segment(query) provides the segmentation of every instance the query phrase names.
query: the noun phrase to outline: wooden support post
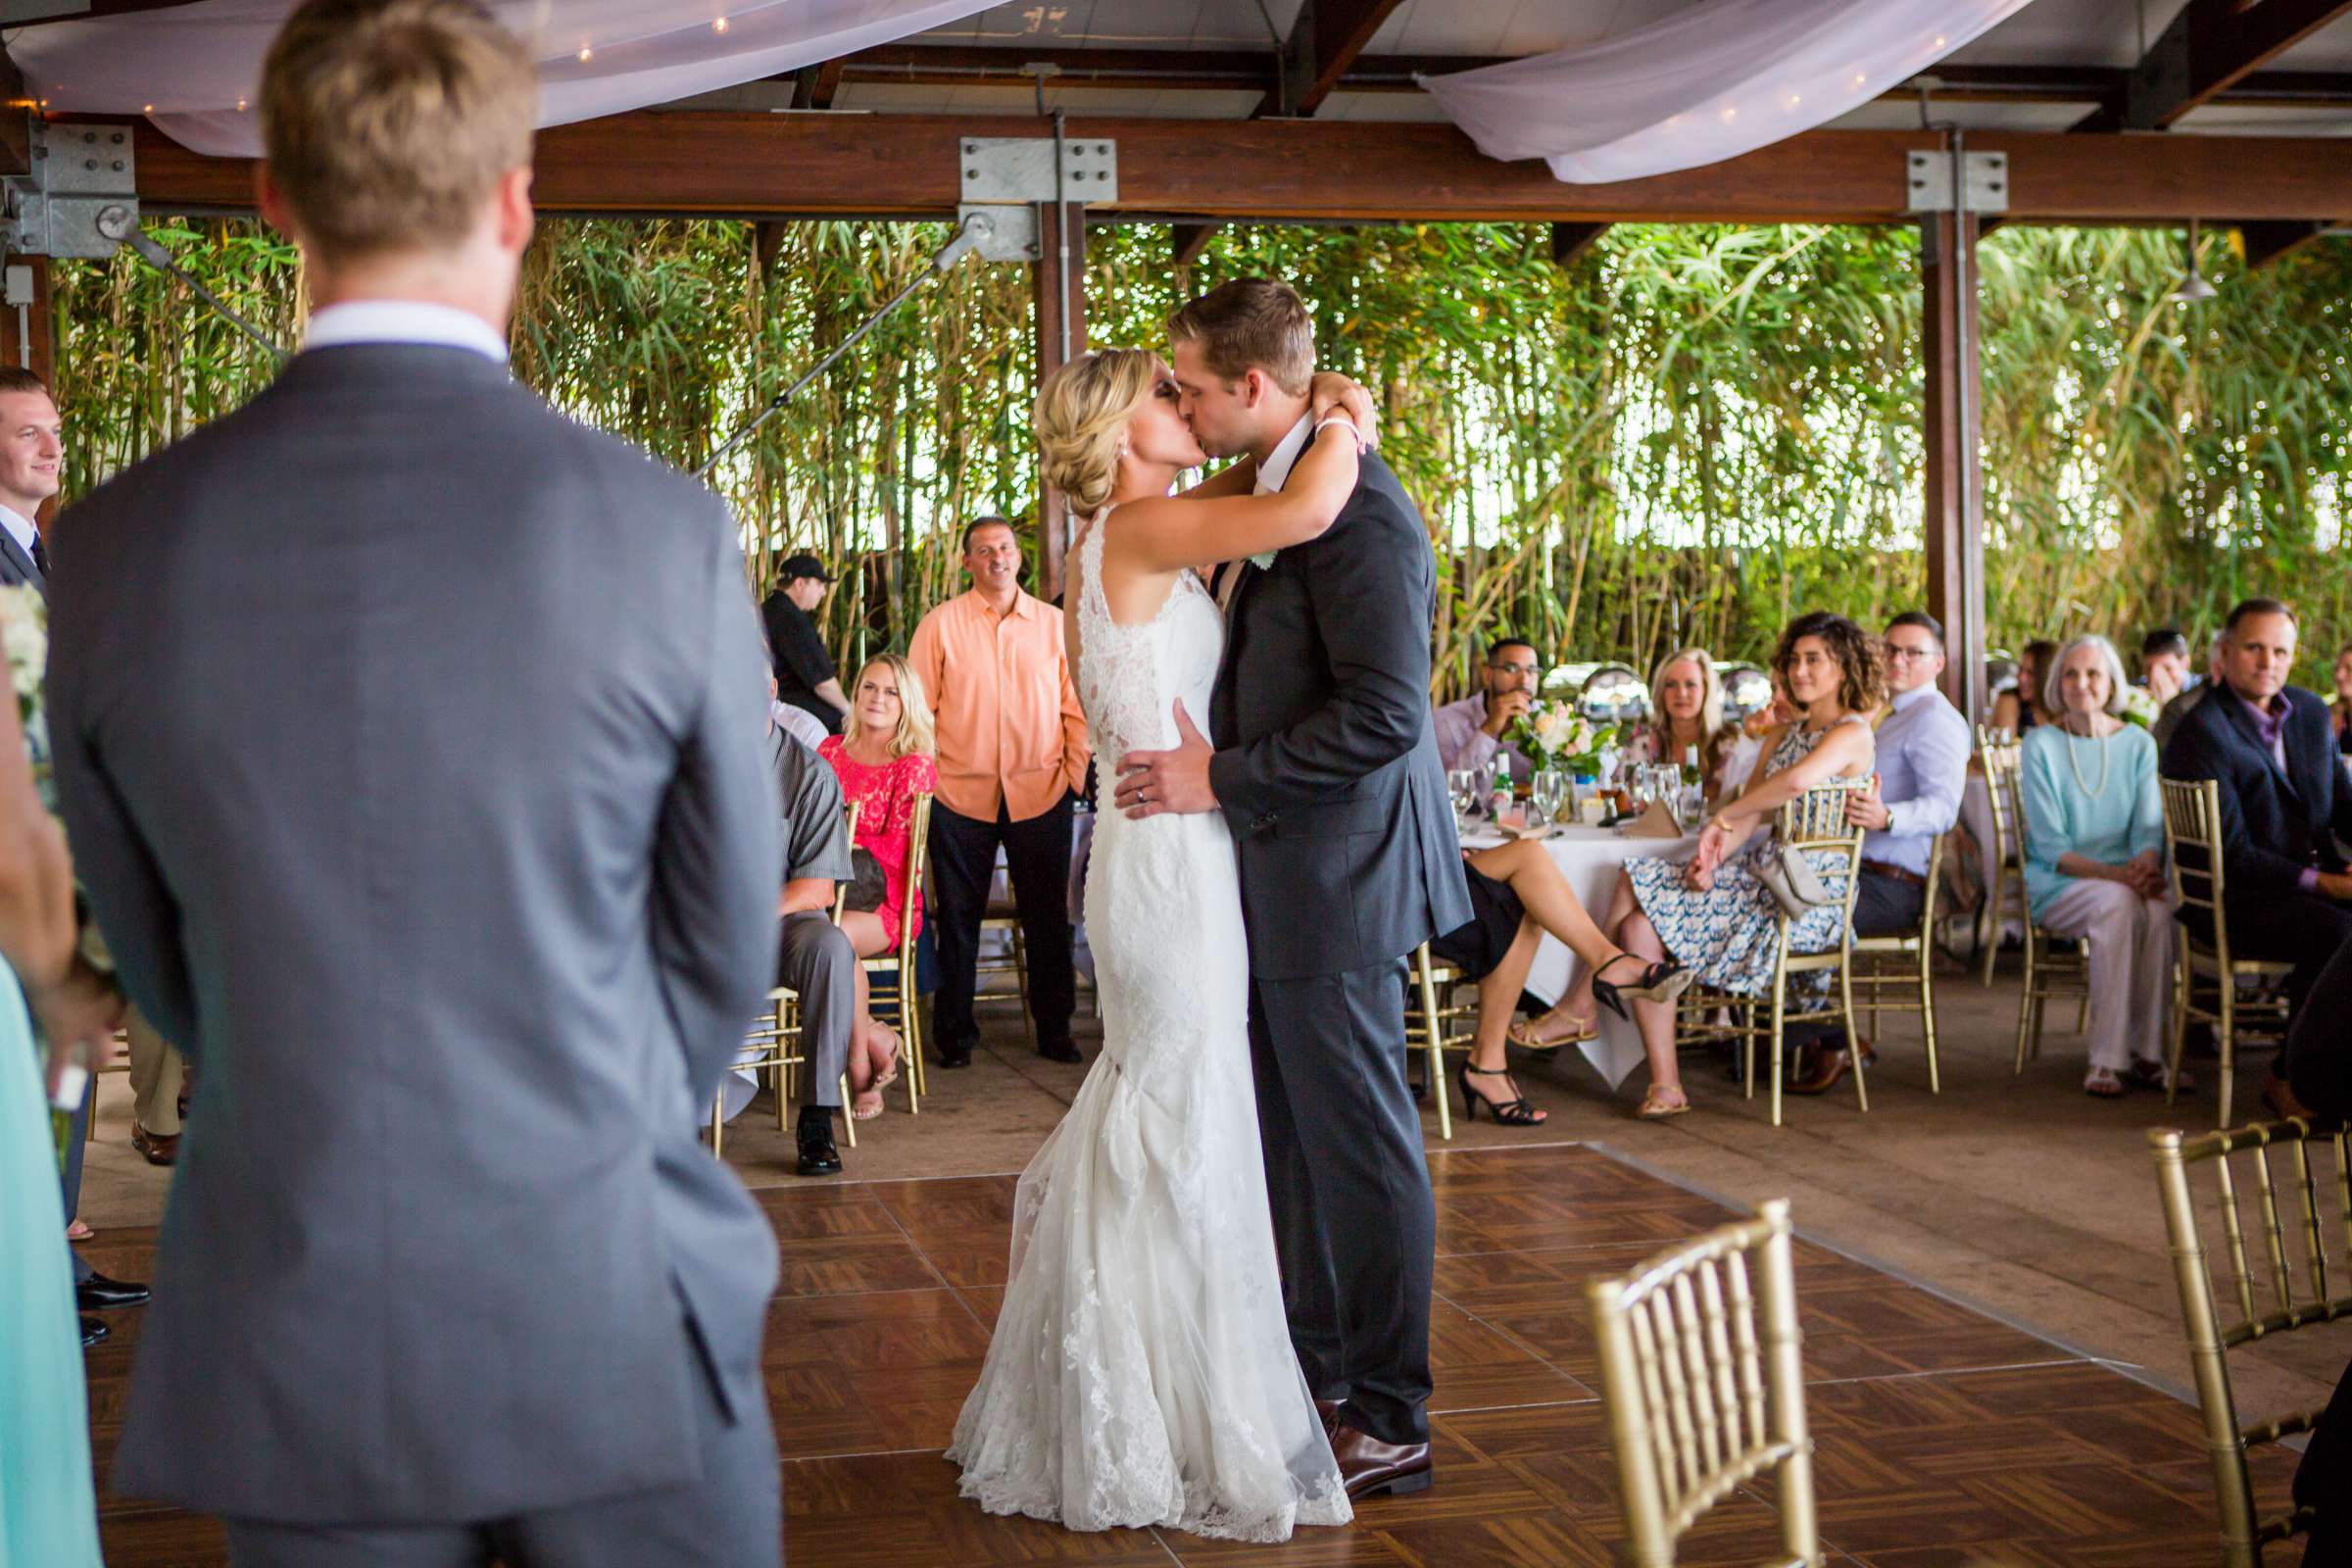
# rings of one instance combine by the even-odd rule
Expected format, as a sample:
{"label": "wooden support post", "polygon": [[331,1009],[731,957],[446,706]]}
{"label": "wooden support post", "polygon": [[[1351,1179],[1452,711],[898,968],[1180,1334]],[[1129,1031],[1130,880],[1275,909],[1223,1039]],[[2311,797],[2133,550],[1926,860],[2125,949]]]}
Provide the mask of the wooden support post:
{"label": "wooden support post", "polygon": [[[1085,209],[1082,204],[1042,204],[1037,207],[1039,261],[1033,265],[1036,305],[1036,356],[1040,380],[1086,350],[1085,274]],[[1039,509],[1039,597],[1051,600],[1061,591],[1065,554],[1073,524],[1062,497],[1044,485],[1041,477]]]}
{"label": "wooden support post", "polygon": [[1172,266],[1185,269],[1195,263],[1216,233],[1224,225],[1215,221],[1196,223],[1175,223],[1172,229]]}
{"label": "wooden support post", "polygon": [[1551,225],[1552,258],[1555,265],[1564,268],[1571,266],[1593,246],[1610,225],[1604,222],[1556,222]]}
{"label": "wooden support post", "polygon": [[1925,549],[1928,609],[1946,628],[1947,663],[1942,682],[1943,693],[1975,723],[1989,711],[1984,675],[1985,640],[1984,576],[1980,433],[1981,376],[1976,256],[1979,220],[1973,214],[1934,214],[1923,220],[1923,361],[1925,372]]}

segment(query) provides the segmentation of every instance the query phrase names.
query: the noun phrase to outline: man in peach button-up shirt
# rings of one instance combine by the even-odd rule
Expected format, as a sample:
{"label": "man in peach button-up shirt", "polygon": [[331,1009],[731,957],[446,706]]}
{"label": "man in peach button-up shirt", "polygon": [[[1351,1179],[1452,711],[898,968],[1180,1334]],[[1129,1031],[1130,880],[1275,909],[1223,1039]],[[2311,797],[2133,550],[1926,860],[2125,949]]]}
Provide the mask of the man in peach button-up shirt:
{"label": "man in peach button-up shirt", "polygon": [[1067,889],[1074,797],[1082,789],[1091,750],[1068,663],[1060,612],[1019,588],[1020,546],[1009,522],[984,517],[964,529],[962,559],[975,586],[928,612],[914,633],[908,656],[936,719],[939,781],[930,829],[932,878],[928,911],[943,969],[933,1028],[942,1066],[966,1066],[979,1034],[973,1012],[978,937],[999,848],[1004,847],[1026,950],[1030,1005],[1041,1054],[1061,1062],[1081,1059],[1070,1039],[1074,979]]}

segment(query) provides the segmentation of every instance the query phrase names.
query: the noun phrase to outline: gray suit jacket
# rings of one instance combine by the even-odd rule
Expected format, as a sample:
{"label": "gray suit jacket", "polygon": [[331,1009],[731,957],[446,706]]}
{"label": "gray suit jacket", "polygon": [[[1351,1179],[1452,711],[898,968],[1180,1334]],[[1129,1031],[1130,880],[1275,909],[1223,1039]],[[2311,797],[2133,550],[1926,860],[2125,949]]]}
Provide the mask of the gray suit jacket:
{"label": "gray suit jacket", "polygon": [[1275,980],[1333,975],[1398,958],[1427,938],[1467,924],[1471,911],[1429,700],[1435,570],[1431,548],[1417,511],[1382,459],[1367,454],[1356,489],[1324,536],[1279,553],[1268,569],[1243,563],[1212,705],[1212,785],[1237,841],[1253,976]]}
{"label": "gray suit jacket", "polygon": [[776,1265],[770,1229],[736,1179],[699,1148],[693,1130],[771,976],[780,859],[759,635],[728,513],[706,489],[555,414],[489,361],[456,348],[375,345],[306,352],[252,404],[113,480],[67,514],[53,579],[51,717],[62,802],[76,859],[131,998],[203,1074],[168,1205],[114,1479],[117,1492],[257,1520],[392,1523],[483,1519],[688,1481],[698,1473],[696,1378],[715,1374],[721,1407],[763,1422],[760,1337]]}

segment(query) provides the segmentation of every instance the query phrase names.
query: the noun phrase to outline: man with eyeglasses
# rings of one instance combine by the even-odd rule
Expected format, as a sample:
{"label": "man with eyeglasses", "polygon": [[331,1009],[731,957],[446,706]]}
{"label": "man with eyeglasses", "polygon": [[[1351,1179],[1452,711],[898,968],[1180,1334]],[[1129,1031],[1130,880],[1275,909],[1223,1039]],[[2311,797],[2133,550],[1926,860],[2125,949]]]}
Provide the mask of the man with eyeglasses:
{"label": "man with eyeglasses", "polygon": [[[1970,747],[1969,724],[1936,685],[1946,663],[1943,629],[1932,615],[1909,611],[1892,618],[1883,641],[1891,702],[1877,727],[1876,776],[1870,788],[1848,799],[1848,819],[1866,830],[1851,920],[1856,936],[1898,935],[1918,931],[1923,914],[1927,873],[1936,836],[1952,828],[1961,805]],[[1793,1093],[1821,1095],[1839,1082],[1852,1065],[1841,1030],[1825,1032],[1801,1063]],[[1863,1043],[1865,1062],[1874,1057],[1867,1041]]]}
{"label": "man with eyeglasses", "polygon": [[1542,680],[1543,668],[1534,645],[1522,639],[1506,637],[1488,645],[1481,691],[1435,710],[1435,736],[1444,765],[1449,772],[1484,766],[1500,750],[1509,760],[1512,778],[1525,781],[1533,774],[1529,759],[1500,739],[1512,722],[1528,713]]}

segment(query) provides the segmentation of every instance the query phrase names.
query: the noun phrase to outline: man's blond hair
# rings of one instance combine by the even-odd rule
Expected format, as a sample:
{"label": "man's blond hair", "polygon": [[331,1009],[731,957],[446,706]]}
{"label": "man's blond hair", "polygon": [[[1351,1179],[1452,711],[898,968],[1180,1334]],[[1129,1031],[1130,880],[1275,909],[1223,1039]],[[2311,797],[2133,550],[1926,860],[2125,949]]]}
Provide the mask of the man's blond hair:
{"label": "man's blond hair", "polygon": [[449,248],[468,234],[502,174],[529,164],[536,100],[536,72],[526,48],[473,0],[308,0],[285,22],[264,63],[260,104],[268,169],[303,233],[330,265],[365,256]]}
{"label": "man's blond hair", "polygon": [[1315,366],[1312,318],[1300,296],[1286,284],[1262,277],[1229,280],[1181,308],[1166,323],[1171,343],[1197,342],[1208,370],[1227,381],[1238,381],[1250,368],[1261,369],[1282,390],[1294,396],[1306,395]]}

